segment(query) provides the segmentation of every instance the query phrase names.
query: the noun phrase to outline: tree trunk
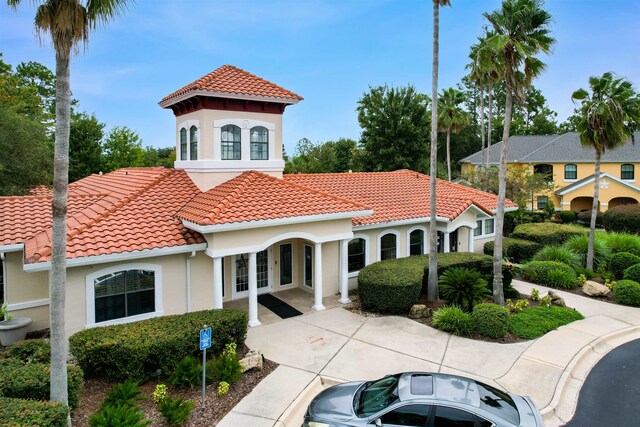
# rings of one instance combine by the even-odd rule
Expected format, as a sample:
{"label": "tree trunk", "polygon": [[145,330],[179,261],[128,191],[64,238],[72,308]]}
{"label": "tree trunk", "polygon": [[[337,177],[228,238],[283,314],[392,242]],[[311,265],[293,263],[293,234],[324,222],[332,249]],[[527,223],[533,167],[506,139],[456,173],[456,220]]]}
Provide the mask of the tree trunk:
{"label": "tree trunk", "polygon": [[433,48],[432,83],[432,104],[431,127],[430,177],[430,227],[429,268],[427,292],[427,296],[428,300],[433,301],[438,299],[437,245],[436,202],[437,160],[437,122],[438,72],[439,30],[439,4],[437,0],[433,0]]}
{"label": "tree trunk", "polygon": [[482,160],[482,164],[487,166],[488,162],[488,146],[486,145],[485,132],[485,114],[484,91],[484,85],[480,85],[480,92],[481,104],[480,108],[481,124],[481,131],[482,153],[483,151]]}
{"label": "tree trunk", "polygon": [[487,147],[486,166],[489,166],[490,149],[492,142],[492,104],[493,88],[493,84],[489,85],[488,95],[489,99],[488,100],[488,122],[487,143]]}
{"label": "tree trunk", "polygon": [[[66,243],[67,235],[66,224],[69,156],[70,110],[70,52],[56,50],[56,109],[52,214],[53,219],[52,230],[52,249],[50,287],[50,326],[51,340],[50,399],[68,405],[67,376],[67,338],[65,332],[65,295],[66,273]],[[70,426],[70,417],[67,422]]]}
{"label": "tree trunk", "polygon": [[513,95],[511,87],[507,84],[506,92],[505,115],[503,138],[500,153],[499,180],[498,202],[495,219],[495,239],[493,269],[494,276],[493,287],[493,301],[497,304],[504,305],[504,293],[502,277],[503,239],[503,232],[506,192],[507,166],[507,160],[509,136],[512,114]]}
{"label": "tree trunk", "polygon": [[447,162],[448,180],[450,183],[451,179],[451,169],[450,148],[450,141],[451,129],[448,129],[447,132],[446,146],[447,154]]}
{"label": "tree trunk", "polygon": [[586,269],[593,271],[594,257],[594,249],[595,231],[598,209],[599,191],[600,173],[601,151],[597,150],[596,151],[594,181],[594,194],[591,214],[589,238],[586,265]]}

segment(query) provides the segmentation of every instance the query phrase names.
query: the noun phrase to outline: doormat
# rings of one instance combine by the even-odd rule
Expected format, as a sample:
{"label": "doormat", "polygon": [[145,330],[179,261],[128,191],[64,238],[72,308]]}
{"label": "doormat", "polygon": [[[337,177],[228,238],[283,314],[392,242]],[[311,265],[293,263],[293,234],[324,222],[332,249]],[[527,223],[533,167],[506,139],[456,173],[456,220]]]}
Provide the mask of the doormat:
{"label": "doormat", "polygon": [[271,294],[263,294],[258,296],[258,303],[264,306],[283,319],[297,316],[304,314],[290,305],[280,299],[276,297]]}

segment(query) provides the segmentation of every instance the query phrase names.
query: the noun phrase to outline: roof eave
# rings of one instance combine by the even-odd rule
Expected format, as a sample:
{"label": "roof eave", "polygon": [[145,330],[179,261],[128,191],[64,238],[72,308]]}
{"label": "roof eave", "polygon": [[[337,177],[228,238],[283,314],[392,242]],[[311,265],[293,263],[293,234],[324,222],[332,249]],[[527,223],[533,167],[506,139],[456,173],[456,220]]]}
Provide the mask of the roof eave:
{"label": "roof eave", "polygon": [[292,98],[270,97],[257,95],[243,94],[215,91],[197,90],[193,90],[169,99],[164,99],[159,102],[159,105],[164,108],[167,108],[179,102],[195,96],[202,96],[218,98],[223,98],[247,100],[285,104],[290,105],[296,104],[303,99]]}

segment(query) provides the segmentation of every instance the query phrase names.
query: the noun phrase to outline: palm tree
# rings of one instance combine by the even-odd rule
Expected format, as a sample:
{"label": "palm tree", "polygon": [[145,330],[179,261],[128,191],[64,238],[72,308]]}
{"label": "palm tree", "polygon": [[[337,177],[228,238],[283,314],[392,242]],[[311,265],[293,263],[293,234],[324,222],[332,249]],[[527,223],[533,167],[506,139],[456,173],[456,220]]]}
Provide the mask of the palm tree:
{"label": "palm tree", "polygon": [[438,101],[438,130],[442,132],[446,132],[446,147],[448,179],[451,182],[450,137],[452,133],[457,133],[470,124],[470,115],[460,107],[465,101],[465,97],[462,92],[454,88],[450,88],[443,91],[441,96]]}
{"label": "palm tree", "polygon": [[545,64],[534,56],[540,52],[549,53],[555,41],[550,35],[549,27],[552,16],[542,8],[540,0],[504,0],[500,9],[484,15],[491,25],[494,34],[487,39],[487,44],[500,53],[501,62],[504,66],[503,73],[506,84],[506,94],[504,127],[500,157],[498,203],[496,211],[496,236],[494,250],[494,270],[493,299],[495,303],[504,304],[504,293],[502,279],[502,258],[503,238],[502,233],[504,222],[508,146],[514,96],[521,96],[523,87],[529,86],[532,79],[540,74],[545,69]]}
{"label": "palm tree", "polygon": [[572,95],[573,102],[582,101],[579,110],[579,120],[577,128],[582,146],[595,149],[594,195],[591,216],[589,240],[587,256],[587,269],[592,270],[594,259],[594,242],[596,219],[598,207],[601,156],[607,151],[622,145],[633,139],[633,130],[640,121],[640,98],[629,81],[623,78],[615,78],[611,72],[606,72],[599,78],[595,76],[590,77],[589,84],[591,91],[591,97],[586,89],[578,89]]}
{"label": "palm tree", "polygon": [[437,164],[437,112],[438,104],[437,100],[438,94],[438,75],[439,53],[439,8],[442,6],[450,6],[450,0],[433,0],[433,52],[432,75],[432,101],[431,134],[430,171],[430,220],[429,239],[430,243],[429,252],[429,270],[427,292],[427,298],[432,301],[438,299],[437,251],[436,196]]}
{"label": "palm tree", "polygon": [[[52,219],[52,251],[50,283],[51,378],[50,399],[68,405],[67,382],[67,340],[64,327],[66,268],[66,224],[68,179],[70,116],[70,62],[72,50],[77,50],[80,42],[87,43],[89,31],[99,24],[107,22],[125,8],[126,0],[43,0],[33,2],[37,7],[35,18],[35,27],[40,37],[49,32],[55,53],[56,63],[55,133]],[[17,8],[23,0],[6,0],[9,6]]]}

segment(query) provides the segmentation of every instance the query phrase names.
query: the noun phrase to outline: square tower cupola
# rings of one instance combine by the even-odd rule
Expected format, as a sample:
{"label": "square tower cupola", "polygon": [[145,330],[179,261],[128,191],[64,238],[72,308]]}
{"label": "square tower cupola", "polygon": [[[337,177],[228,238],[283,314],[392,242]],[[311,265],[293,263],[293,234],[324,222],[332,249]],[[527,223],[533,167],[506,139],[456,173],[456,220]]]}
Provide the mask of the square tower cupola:
{"label": "square tower cupola", "polygon": [[204,192],[248,170],[257,170],[281,179],[284,168],[282,149],[282,116],[286,107],[299,102],[302,97],[273,83],[232,65],[225,65],[161,99],[160,107],[171,109],[176,117],[176,160],[173,166],[177,169],[184,169],[197,186]]}

